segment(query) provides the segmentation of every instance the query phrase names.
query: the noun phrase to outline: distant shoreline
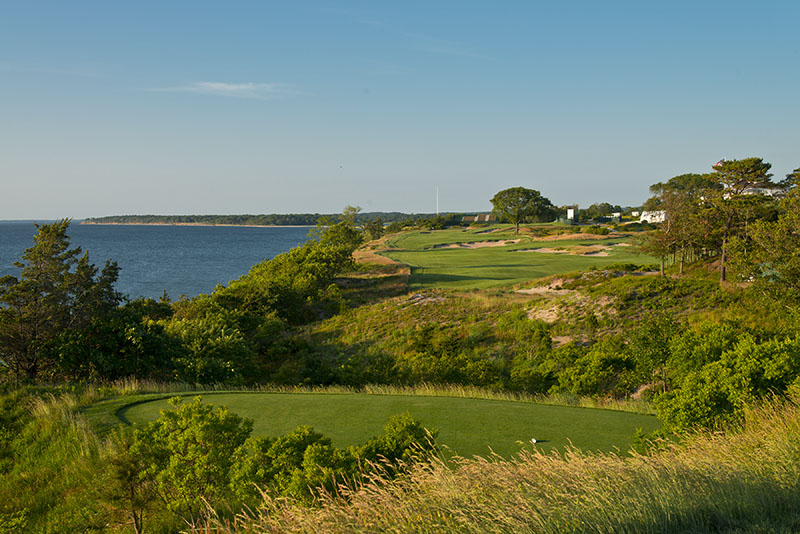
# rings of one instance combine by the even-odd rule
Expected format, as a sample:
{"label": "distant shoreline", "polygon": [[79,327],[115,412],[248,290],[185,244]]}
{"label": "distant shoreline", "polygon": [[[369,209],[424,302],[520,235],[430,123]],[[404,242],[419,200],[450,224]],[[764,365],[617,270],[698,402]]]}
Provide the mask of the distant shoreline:
{"label": "distant shoreline", "polygon": [[218,224],[206,223],[180,222],[104,222],[80,221],[80,225],[104,225],[127,226],[186,226],[209,227],[232,227],[255,228],[311,228],[316,227],[313,225],[266,225],[244,224],[226,224],[222,223]]}

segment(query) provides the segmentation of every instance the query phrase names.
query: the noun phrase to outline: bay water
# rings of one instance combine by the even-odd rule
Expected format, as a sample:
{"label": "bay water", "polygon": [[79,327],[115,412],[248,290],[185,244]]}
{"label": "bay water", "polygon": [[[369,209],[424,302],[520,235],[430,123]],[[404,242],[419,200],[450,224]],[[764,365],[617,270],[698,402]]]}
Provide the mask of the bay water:
{"label": "bay water", "polygon": [[[101,269],[107,259],[118,262],[121,270],[116,289],[131,298],[146,297],[159,298],[165,290],[173,300],[182,295],[192,297],[202,293],[209,293],[219,284],[226,284],[246,273],[254,265],[301,244],[308,240],[309,227],[262,227],[147,225],[82,225],[74,221],[68,231],[72,246],[78,246],[89,253],[89,261]],[[13,265],[21,256],[25,249],[31,247],[36,230],[33,221],[0,221],[0,277],[7,275],[19,276],[20,270]]]}

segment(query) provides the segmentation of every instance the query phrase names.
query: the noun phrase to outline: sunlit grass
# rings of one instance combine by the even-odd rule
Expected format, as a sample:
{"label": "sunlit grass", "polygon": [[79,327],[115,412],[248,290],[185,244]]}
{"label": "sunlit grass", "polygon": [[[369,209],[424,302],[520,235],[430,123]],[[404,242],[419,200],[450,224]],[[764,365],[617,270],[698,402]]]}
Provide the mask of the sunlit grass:
{"label": "sunlit grass", "polygon": [[[208,393],[203,400],[216,405],[224,405],[233,412],[254,421],[254,435],[283,436],[301,425],[309,425],[330,438],[337,447],[361,445],[372,436],[378,434],[385,421],[393,415],[407,412],[426,427],[438,430],[437,443],[448,448],[450,452],[466,456],[498,454],[508,458],[523,448],[531,446],[530,438],[538,438],[537,448],[565,450],[572,444],[585,450],[627,450],[638,428],[650,433],[662,425],[655,417],[609,410],[586,409],[575,405],[560,405],[523,402],[509,394],[506,398],[481,398],[466,389],[461,396],[429,387],[427,396],[422,388],[406,389],[404,393],[392,393],[387,389],[373,389],[372,393],[310,392],[293,394],[257,392]],[[148,402],[139,402],[117,410],[120,419],[127,422],[142,424],[155,419],[168,407],[167,399],[155,399]]]}
{"label": "sunlit grass", "polygon": [[455,470],[439,460],[410,467],[407,476],[391,482],[375,476],[367,485],[345,494],[344,498],[321,497],[319,506],[311,509],[266,495],[260,509],[240,515],[235,522],[214,521],[195,530],[202,533],[207,526],[215,532],[258,533],[378,532],[395,533],[564,533],[794,532],[800,525],[800,411],[796,403],[775,402],[748,412],[743,426],[726,434],[698,434],[687,437],[682,445],[666,445],[652,454],[623,457],[613,454],[588,455],[574,450],[562,456],[527,450],[511,462],[497,458],[460,460]]}
{"label": "sunlit grass", "polygon": [[[479,288],[502,287],[549,275],[621,263],[649,264],[655,262],[653,258],[635,253],[630,246],[613,246],[620,243],[627,244],[631,240],[627,235],[612,236],[599,240],[597,236],[587,234],[571,240],[536,240],[528,233],[515,234],[505,226],[496,226],[499,231],[487,233],[487,229],[465,229],[459,228],[435,231],[423,231],[405,232],[388,240],[384,255],[411,267],[410,288],[415,289],[439,287],[448,288]],[[547,254],[521,251],[536,248],[559,248],[576,249],[599,244],[609,247],[600,255]],[[477,243],[485,241],[500,243],[504,245],[479,248],[438,248],[445,245],[457,243]]]}

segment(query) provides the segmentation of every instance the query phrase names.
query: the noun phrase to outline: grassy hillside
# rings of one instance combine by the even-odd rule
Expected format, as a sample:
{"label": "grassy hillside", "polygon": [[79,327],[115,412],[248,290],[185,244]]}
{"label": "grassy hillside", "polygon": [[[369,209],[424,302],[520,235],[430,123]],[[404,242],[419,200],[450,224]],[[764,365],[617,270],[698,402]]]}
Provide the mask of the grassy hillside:
{"label": "grassy hillside", "polygon": [[[254,420],[254,435],[276,436],[286,434],[301,425],[309,425],[332,439],[334,446],[341,447],[361,444],[378,433],[385,422],[392,415],[407,412],[427,427],[439,431],[437,442],[448,447],[451,452],[462,456],[489,455],[492,451],[507,458],[525,448],[531,449],[530,438],[537,438],[537,450],[565,450],[570,443],[579,449],[604,451],[627,450],[637,428],[649,433],[661,426],[655,417],[617,411],[542,405],[529,402],[466,398],[395,395],[337,394],[218,393],[204,396],[204,401],[226,406],[233,412]],[[163,399],[131,405],[119,411],[120,417],[127,421],[140,424],[156,419],[160,410],[168,408],[167,400]]]}
{"label": "grassy hillside", "polygon": [[349,500],[329,500],[312,509],[266,496],[261,508],[240,518],[233,524],[214,519],[194,531],[254,534],[338,532],[343,533],[554,533],[729,533],[798,532],[800,524],[800,411],[796,402],[772,404],[747,412],[744,425],[727,433],[689,435],[682,445],[665,447],[649,456],[586,455],[575,453],[563,456],[526,453],[513,460],[463,460],[455,472],[441,463],[414,466],[408,476],[394,481],[377,480],[351,495]]}
{"label": "grassy hillside", "polygon": [[[575,234],[575,229],[554,230],[552,226],[532,227],[517,235],[506,225],[495,225],[488,228],[476,229],[457,228],[435,231],[421,231],[405,232],[387,240],[385,249],[380,253],[411,267],[410,285],[412,289],[440,287],[447,288],[485,288],[506,286],[549,275],[622,263],[651,264],[654,258],[633,253],[630,244],[630,236],[626,234],[611,234],[607,236],[588,234]],[[545,232],[558,231],[560,235],[540,235]]]}

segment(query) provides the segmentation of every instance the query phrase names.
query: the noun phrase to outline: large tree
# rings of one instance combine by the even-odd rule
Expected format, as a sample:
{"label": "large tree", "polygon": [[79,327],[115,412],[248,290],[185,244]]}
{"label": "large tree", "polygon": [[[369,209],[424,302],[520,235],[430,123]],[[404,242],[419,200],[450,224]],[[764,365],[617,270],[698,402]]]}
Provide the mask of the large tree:
{"label": "large tree", "polygon": [[550,200],[542,196],[540,192],[522,187],[515,187],[500,191],[490,200],[493,205],[493,212],[499,218],[515,224],[517,234],[520,223],[528,219],[552,218],[555,209]]}
{"label": "large tree", "polygon": [[765,285],[764,288],[777,291],[780,295],[793,297],[794,303],[788,306],[792,310],[797,309],[794,305],[800,298],[800,190],[794,188],[779,203],[780,212],[776,221],[758,220],[748,226],[744,236],[731,242],[738,254],[734,255],[734,263],[742,275]]}
{"label": "large tree", "polygon": [[44,371],[52,367],[58,356],[56,340],[69,331],[86,327],[95,315],[105,313],[119,304],[121,297],[113,288],[119,271],[116,263],[108,262],[97,278],[98,270],[88,262],[88,253],[82,255],[79,247],[71,248],[67,234],[70,219],[64,219],[51,224],[36,225],[38,231],[34,238],[34,245],[23,253],[21,262],[16,262],[15,266],[21,269],[20,277],[6,276],[0,279],[0,365],[16,379],[21,378],[33,381]]}
{"label": "large tree", "polygon": [[713,172],[707,176],[720,187],[713,194],[709,194],[706,199],[714,211],[718,226],[720,245],[720,282],[726,281],[728,246],[730,238],[738,234],[748,220],[758,218],[757,214],[761,209],[765,199],[763,195],[753,194],[755,187],[772,186],[770,170],[771,164],[763,161],[762,158],[751,157],[740,160],[722,160],[713,166]]}
{"label": "large tree", "polygon": [[646,203],[644,209],[648,211],[661,210],[665,211],[665,221],[658,232],[647,237],[645,245],[655,255],[662,259],[662,272],[664,258],[670,254],[679,254],[680,262],[680,271],[682,275],[687,253],[693,253],[705,247],[708,234],[708,210],[703,199],[722,189],[721,185],[709,176],[691,173],[676,176],[665,182],[659,182],[650,186],[650,191],[653,196]]}

